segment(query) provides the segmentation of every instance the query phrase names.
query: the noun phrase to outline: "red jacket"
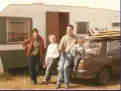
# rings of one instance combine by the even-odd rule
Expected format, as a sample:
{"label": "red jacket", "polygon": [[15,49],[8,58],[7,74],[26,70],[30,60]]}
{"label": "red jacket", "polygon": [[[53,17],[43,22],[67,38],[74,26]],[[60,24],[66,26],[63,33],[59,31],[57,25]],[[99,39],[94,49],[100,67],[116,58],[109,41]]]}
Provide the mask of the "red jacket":
{"label": "red jacket", "polygon": [[[29,38],[28,38],[24,41],[23,41],[22,45],[24,48],[27,56],[29,56],[31,51],[33,47],[33,43],[34,39],[35,38],[31,37]],[[45,55],[45,49],[44,42],[41,36],[39,36],[39,43],[40,55],[41,57],[44,53]]]}

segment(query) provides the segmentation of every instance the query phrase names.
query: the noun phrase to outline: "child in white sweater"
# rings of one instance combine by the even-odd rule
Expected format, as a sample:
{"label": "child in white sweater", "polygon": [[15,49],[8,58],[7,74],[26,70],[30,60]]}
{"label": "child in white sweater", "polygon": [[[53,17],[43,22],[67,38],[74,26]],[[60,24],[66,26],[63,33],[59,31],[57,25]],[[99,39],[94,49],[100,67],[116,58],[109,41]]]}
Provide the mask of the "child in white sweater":
{"label": "child in white sweater", "polygon": [[56,37],[53,35],[49,36],[49,38],[50,44],[48,46],[45,60],[46,61],[44,67],[46,64],[46,73],[44,79],[42,83],[45,84],[43,83],[48,84],[51,79],[51,75],[52,69],[53,66],[57,64],[54,64],[57,62],[54,62],[58,60],[55,60],[59,57],[59,53],[57,49],[58,45],[56,42]]}

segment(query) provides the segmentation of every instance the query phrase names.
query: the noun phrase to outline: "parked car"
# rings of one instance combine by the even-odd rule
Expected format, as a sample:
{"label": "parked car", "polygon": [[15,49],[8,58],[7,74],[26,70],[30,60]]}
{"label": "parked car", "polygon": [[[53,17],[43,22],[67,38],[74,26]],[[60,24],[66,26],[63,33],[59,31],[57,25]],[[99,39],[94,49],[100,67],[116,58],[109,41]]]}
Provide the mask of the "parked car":
{"label": "parked car", "polygon": [[102,85],[104,85],[108,83],[110,81],[111,77],[115,75],[115,76],[120,75],[120,39],[116,40],[118,39],[102,39],[100,40],[89,40],[85,42],[84,46],[86,50],[85,59],[80,61],[80,63],[78,67],[77,73],[72,75],[74,76],[72,77],[77,78],[86,79],[90,79],[94,78],[96,82]]}

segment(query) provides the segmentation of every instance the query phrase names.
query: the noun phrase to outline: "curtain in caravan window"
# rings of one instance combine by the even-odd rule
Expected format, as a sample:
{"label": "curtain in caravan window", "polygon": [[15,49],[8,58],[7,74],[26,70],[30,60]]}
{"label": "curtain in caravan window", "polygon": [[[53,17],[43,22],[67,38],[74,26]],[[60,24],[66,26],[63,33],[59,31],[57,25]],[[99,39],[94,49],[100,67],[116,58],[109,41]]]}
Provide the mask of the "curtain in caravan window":
{"label": "curtain in caravan window", "polygon": [[112,27],[120,27],[121,23],[119,22],[113,22],[112,25]]}
{"label": "curtain in caravan window", "polygon": [[11,18],[13,19],[9,18],[7,20],[6,18],[7,32],[7,41],[10,42],[20,42],[24,40],[29,36],[30,36],[30,20],[28,19],[23,19],[17,18],[19,19],[15,18],[16,19]]}

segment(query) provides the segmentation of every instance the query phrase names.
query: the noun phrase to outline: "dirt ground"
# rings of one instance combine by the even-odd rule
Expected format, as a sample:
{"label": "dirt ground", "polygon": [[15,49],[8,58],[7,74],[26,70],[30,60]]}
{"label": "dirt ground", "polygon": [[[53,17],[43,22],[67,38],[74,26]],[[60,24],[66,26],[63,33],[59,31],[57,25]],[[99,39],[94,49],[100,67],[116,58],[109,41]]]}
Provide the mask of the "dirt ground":
{"label": "dirt ground", "polygon": [[[47,90],[54,90],[56,87],[56,82],[57,76],[52,76],[52,83],[48,85],[39,85],[41,84],[33,85],[31,83],[30,78],[28,74],[29,73],[15,73],[14,75],[0,76],[0,89],[3,90],[10,90],[8,89],[13,90],[44,90],[42,89]],[[104,86],[102,86],[94,84],[92,80],[80,80],[72,79],[70,85],[70,89],[83,90],[119,90],[120,88],[120,82],[119,77],[116,77],[114,78],[109,82],[110,83]],[[44,76],[44,71],[41,71],[41,72],[38,77],[38,80],[36,80],[40,83],[42,80]],[[62,88],[60,89],[64,89],[64,84],[62,84]]]}

